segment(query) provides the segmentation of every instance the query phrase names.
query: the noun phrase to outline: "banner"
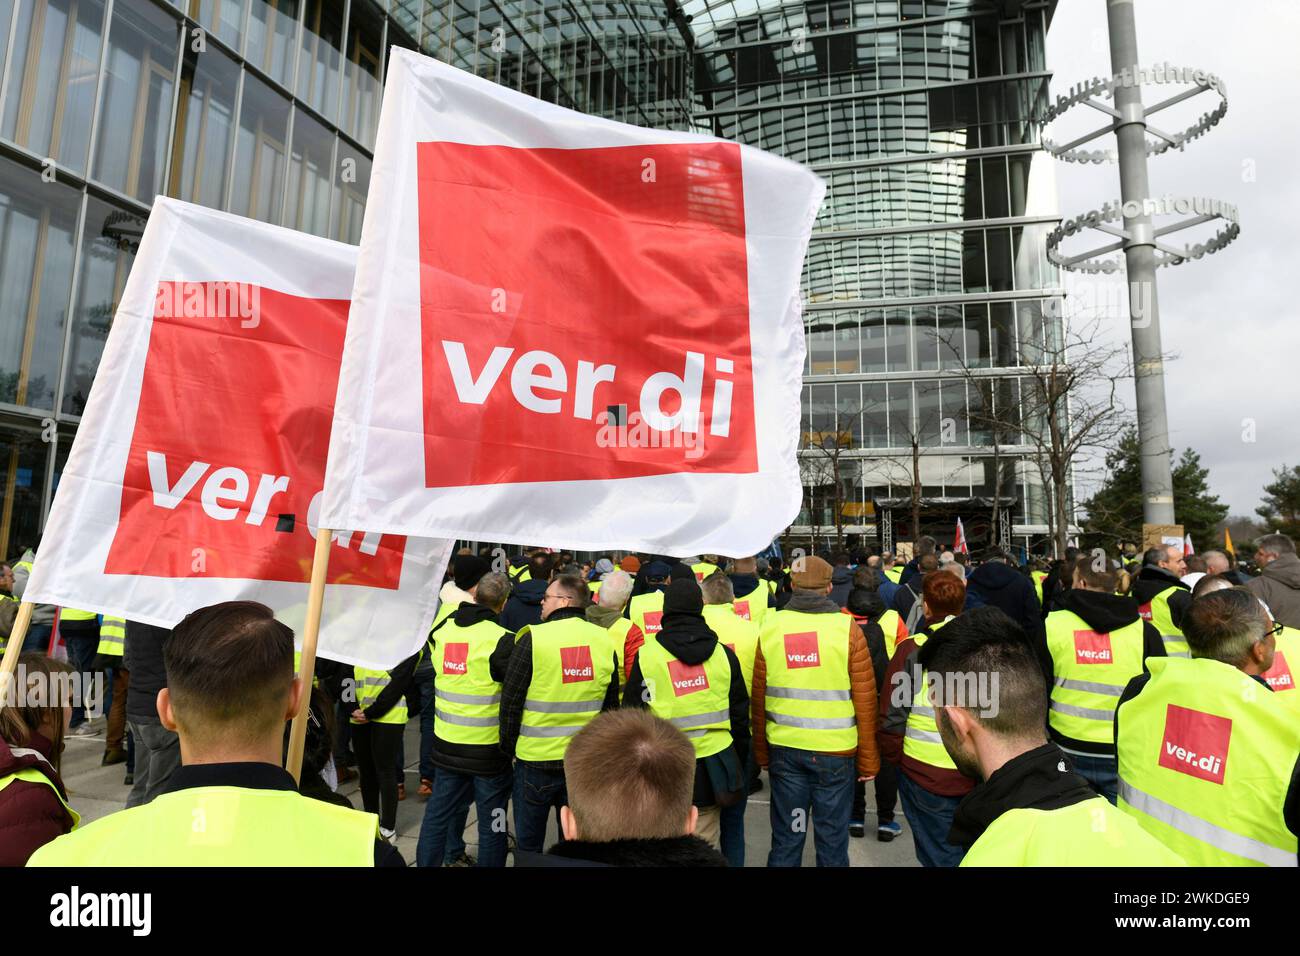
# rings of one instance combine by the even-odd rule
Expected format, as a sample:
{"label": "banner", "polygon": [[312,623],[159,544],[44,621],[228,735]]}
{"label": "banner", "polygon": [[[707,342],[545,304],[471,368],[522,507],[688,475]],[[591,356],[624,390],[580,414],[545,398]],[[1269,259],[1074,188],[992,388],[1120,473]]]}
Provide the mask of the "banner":
{"label": "banner", "polygon": [[[83,417],[59,483],[25,600],[88,609],[169,628],[198,607],[240,598],[266,603],[301,639],[335,395],[357,249],[350,246],[161,197],[155,202],[109,335]],[[451,542],[372,533],[335,533],[317,653],[330,659],[379,668],[390,668],[413,653],[426,637]]]}
{"label": "banner", "polygon": [[694,134],[637,128],[564,109],[396,47],[390,58],[332,436],[322,519],[328,526],[364,524],[388,532],[588,549],[615,547],[656,553],[749,555],[761,550],[796,517],[802,494],[797,462],[804,341],[798,292],[803,256],[826,185],[802,166],[744,146]]}

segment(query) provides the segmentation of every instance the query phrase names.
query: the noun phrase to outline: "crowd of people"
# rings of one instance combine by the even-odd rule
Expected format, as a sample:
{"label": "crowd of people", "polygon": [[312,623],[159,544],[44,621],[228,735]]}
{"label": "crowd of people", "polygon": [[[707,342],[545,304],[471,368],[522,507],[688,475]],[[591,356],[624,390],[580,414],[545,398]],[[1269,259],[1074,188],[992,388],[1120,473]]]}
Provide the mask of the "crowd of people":
{"label": "crowd of people", "polygon": [[[1290,538],[1274,533],[1259,540],[1252,577],[1223,551],[1185,557],[1179,547],[1153,547],[1131,566],[1097,550],[1021,567],[997,547],[970,558],[920,537],[906,560],[866,551],[780,558],[609,554],[587,563],[536,547],[507,562],[465,548],[453,558],[427,642],[394,669],[373,670],[319,658],[311,685],[298,681],[293,633],[260,603],[228,602],[196,610],[172,630],[62,608],[58,618],[71,664],[46,656],[47,628],[24,642],[18,679],[33,688],[75,671],[103,674],[112,702],[104,732],[79,696],[8,698],[0,710],[0,862],[7,865],[250,864],[407,865],[396,848],[397,804],[405,799],[406,726],[418,718],[420,826],[414,863],[423,866],[723,866],[745,866],[748,798],[768,787],[769,866],[800,866],[809,829],[818,866],[848,866],[850,842],[868,834],[867,785],[873,787],[876,839],[889,843],[908,828],[920,865],[1296,865],[1300,815],[1300,699],[1291,668],[1300,665],[1300,561]],[[125,763],[132,788],[124,809],[83,826],[59,772],[65,737],[104,733],[104,764]],[[31,568],[32,553],[0,570],[0,635]],[[289,721],[306,699],[310,718],[299,778],[284,770]],[[475,855],[463,839],[472,807],[477,814]],[[361,811],[337,788],[358,779]]]}

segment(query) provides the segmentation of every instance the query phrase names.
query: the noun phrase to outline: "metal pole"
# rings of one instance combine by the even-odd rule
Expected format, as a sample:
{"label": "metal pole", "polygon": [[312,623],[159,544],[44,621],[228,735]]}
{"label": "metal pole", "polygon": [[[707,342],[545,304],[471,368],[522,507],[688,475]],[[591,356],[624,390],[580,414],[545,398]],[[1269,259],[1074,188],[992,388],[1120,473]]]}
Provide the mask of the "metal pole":
{"label": "metal pole", "polygon": [[1114,105],[1121,117],[1115,122],[1122,202],[1136,201],[1141,214],[1123,219],[1129,238],[1125,244],[1144,513],[1145,524],[1174,524],[1174,505],[1156,281],[1154,233],[1150,216],[1140,207],[1149,196],[1146,149],[1145,118],[1137,77],[1138,59],[1133,0],[1106,0],[1112,73],[1118,75],[1126,70],[1133,74],[1132,84],[1115,86]]}

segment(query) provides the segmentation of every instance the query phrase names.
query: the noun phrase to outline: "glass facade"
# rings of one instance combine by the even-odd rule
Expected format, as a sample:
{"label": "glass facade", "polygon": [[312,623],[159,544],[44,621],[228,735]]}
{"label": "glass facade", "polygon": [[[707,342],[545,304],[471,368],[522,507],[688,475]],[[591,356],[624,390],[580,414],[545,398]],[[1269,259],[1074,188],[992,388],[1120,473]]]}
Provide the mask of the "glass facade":
{"label": "glass facade", "polygon": [[661,2],[647,0],[132,0],[0,0],[0,491],[0,560],[19,554],[39,533],[81,414],[154,196],[163,194],[352,243],[359,241],[388,49],[394,45],[422,52],[553,103],[640,125],[685,129],[691,122],[689,39]]}
{"label": "glass facade", "polygon": [[1044,255],[1045,234],[1058,218],[1050,158],[1039,149],[1033,114],[1049,88],[1043,43],[1053,7],[1051,2],[993,3],[970,0],[682,0],[695,39],[694,120],[708,131],[805,162],[829,182],[805,263],[803,298],[807,336],[802,464],[806,504],[793,532],[823,544],[837,532],[868,541],[912,538],[910,499],[915,484],[924,501],[921,530],[951,541],[956,513],[973,539],[1000,537],[989,523],[995,495],[1010,512],[1000,540],[1030,545],[1046,531],[1042,482],[1022,429],[1017,371],[1059,328],[1060,277]]}

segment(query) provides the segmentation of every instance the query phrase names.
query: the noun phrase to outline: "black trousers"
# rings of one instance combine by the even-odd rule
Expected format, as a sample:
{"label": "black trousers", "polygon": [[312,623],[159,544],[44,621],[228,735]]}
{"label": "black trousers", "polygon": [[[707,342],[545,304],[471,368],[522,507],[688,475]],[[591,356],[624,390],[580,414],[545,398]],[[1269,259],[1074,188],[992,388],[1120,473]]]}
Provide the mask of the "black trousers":
{"label": "black trousers", "polygon": [[[881,770],[873,781],[879,823],[893,822],[898,795],[897,767],[881,759]],[[855,782],[851,820],[865,820],[865,782]]]}
{"label": "black trousers", "polygon": [[350,725],[353,750],[356,754],[364,811],[378,813],[381,827],[387,830],[395,829],[397,809],[397,780],[393,771],[405,728],[405,724],[368,723]]}

